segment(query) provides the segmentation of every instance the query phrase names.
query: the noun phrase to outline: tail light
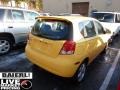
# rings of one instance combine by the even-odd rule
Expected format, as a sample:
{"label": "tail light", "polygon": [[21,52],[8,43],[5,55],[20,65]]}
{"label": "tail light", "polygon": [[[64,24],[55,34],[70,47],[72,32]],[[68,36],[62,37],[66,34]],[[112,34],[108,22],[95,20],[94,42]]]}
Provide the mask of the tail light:
{"label": "tail light", "polygon": [[118,89],[116,90],[120,90],[120,82],[118,85]]}
{"label": "tail light", "polygon": [[66,41],[63,46],[60,52],[61,55],[69,55],[74,54],[76,43],[73,41]]}

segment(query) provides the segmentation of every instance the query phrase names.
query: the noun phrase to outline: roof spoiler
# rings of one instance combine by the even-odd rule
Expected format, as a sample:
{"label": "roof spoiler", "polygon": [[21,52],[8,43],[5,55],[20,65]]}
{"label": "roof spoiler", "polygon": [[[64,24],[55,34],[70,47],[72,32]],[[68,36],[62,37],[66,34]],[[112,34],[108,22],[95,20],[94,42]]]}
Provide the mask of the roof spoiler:
{"label": "roof spoiler", "polygon": [[52,19],[56,17],[50,16],[37,16],[39,17],[35,17],[35,19],[42,18],[47,18]]}
{"label": "roof spoiler", "polygon": [[70,21],[64,18],[63,18],[56,16],[39,16],[35,18],[35,20],[40,19],[38,18],[43,19],[50,19],[55,20],[53,19],[63,20],[69,22],[70,22]]}

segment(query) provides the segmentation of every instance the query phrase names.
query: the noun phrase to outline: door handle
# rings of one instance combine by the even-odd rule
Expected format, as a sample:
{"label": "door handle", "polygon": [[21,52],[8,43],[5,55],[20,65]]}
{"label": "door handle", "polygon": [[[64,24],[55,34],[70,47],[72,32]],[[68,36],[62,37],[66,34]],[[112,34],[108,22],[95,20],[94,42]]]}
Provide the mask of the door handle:
{"label": "door handle", "polygon": [[8,28],[13,28],[13,26],[8,26]]}

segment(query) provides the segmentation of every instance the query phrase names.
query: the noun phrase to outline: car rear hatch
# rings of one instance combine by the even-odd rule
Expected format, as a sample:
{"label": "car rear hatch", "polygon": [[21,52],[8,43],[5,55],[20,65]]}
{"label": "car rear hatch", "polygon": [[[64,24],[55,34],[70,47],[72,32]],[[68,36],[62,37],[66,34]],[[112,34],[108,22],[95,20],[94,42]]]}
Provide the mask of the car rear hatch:
{"label": "car rear hatch", "polygon": [[31,48],[37,52],[41,54],[43,54],[51,57],[55,57],[59,55],[61,51],[61,50],[66,42],[67,41],[69,41],[69,43],[72,39],[72,26],[71,22],[65,20],[61,20],[54,18],[51,19],[47,18],[41,18],[43,19],[38,19],[35,24],[31,32],[31,35],[29,36],[29,40],[28,42]]}

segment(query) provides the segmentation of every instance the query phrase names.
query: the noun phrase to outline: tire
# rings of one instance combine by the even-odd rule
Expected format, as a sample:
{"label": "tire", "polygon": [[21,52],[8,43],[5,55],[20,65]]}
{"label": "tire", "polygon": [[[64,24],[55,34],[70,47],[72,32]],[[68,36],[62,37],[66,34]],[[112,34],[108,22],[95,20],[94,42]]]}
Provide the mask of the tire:
{"label": "tire", "polygon": [[107,50],[109,43],[107,43],[107,44],[103,50],[100,54],[105,54]]}
{"label": "tire", "polygon": [[6,54],[11,50],[13,45],[9,38],[5,37],[0,37],[0,55]]}
{"label": "tire", "polygon": [[74,81],[78,83],[82,82],[84,80],[87,68],[87,64],[85,62],[81,64],[73,78]]}
{"label": "tire", "polygon": [[34,63],[32,67],[34,68],[32,69],[39,69],[41,67],[39,67],[35,64]]}

